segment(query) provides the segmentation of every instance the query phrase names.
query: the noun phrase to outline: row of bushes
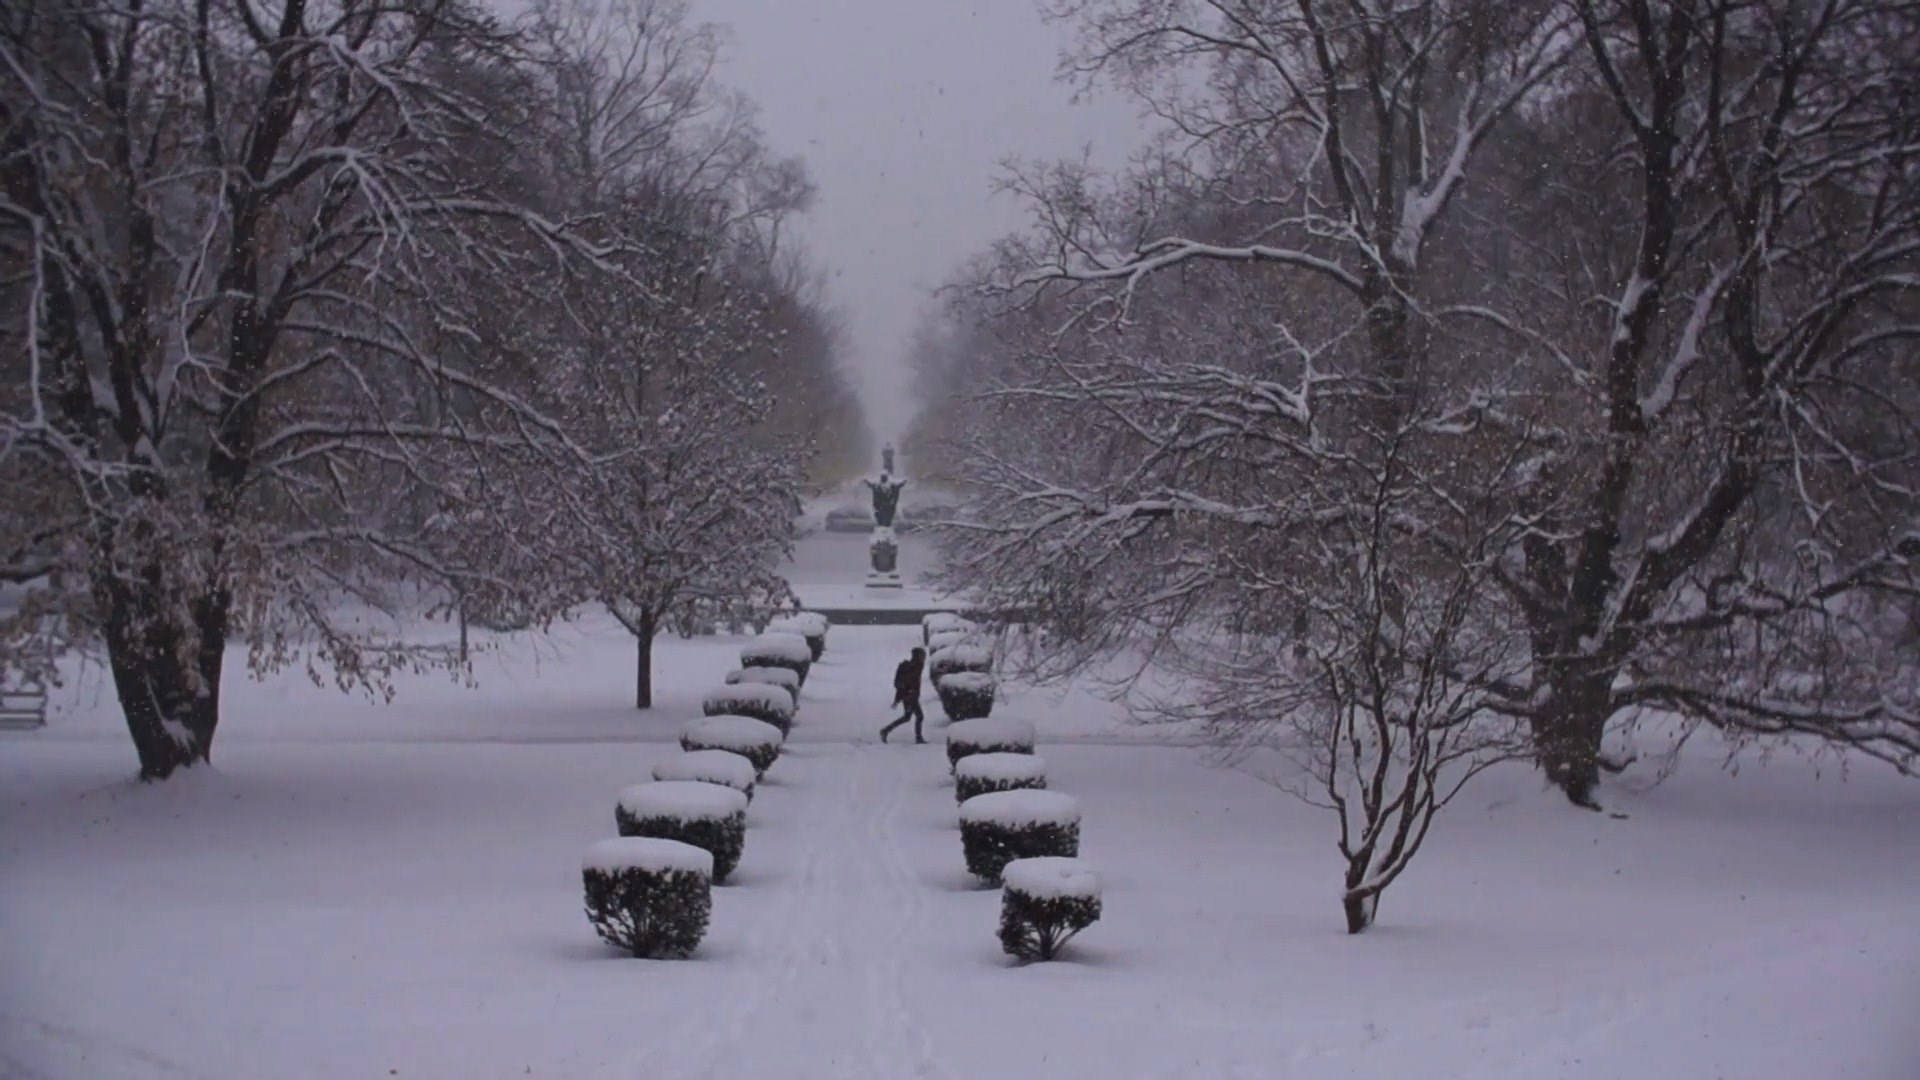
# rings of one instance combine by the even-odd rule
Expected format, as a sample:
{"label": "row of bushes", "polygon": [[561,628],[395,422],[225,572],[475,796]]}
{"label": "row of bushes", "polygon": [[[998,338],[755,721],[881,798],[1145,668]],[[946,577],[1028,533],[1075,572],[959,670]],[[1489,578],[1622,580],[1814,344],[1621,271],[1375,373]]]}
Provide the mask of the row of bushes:
{"label": "row of bushes", "polygon": [[968,871],[986,883],[1002,886],[999,940],[1005,952],[1023,961],[1052,960],[1066,942],[1101,916],[1102,898],[1098,875],[1078,857],[1080,822],[1079,804],[1071,796],[1047,790],[1046,763],[1034,752],[1035,732],[1030,723],[990,717],[995,685],[991,670],[991,651],[977,641],[975,627],[954,615],[932,615],[923,620],[923,639],[933,651],[929,664],[936,689],[952,724],[947,733],[947,753],[954,780],[963,850]]}
{"label": "row of bushes", "polygon": [[741,666],[703,699],[703,717],[688,724],[680,734],[681,756],[655,765],[652,782],[624,788],[616,802],[615,819],[621,837],[594,844],[582,864],[588,920],[604,940],[636,957],[677,957],[689,955],[704,937],[711,909],[711,884],[724,883],[737,866],[745,845],[746,810],[758,781],[778,758],[797,711],[800,692],[812,664],[824,653],[828,621],[818,613],[798,612],[772,620],[765,632],[741,649]]}
{"label": "row of bushes", "polygon": [[958,615],[947,611],[926,615],[922,622],[923,641],[929,652],[927,672],[949,722],[959,722],[990,716],[997,683],[992,674],[992,652],[980,639],[978,626]]}

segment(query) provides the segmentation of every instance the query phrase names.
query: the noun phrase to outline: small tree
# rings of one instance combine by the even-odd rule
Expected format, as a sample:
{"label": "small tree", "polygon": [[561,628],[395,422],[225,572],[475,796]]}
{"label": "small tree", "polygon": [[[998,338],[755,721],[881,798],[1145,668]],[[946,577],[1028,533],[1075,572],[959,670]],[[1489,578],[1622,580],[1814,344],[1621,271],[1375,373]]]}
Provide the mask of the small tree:
{"label": "small tree", "polygon": [[[1339,488],[1354,493],[1352,501],[1325,515],[1330,527],[1303,536],[1284,582],[1276,581],[1270,599],[1275,610],[1311,613],[1291,623],[1306,630],[1285,649],[1272,634],[1243,634],[1231,660],[1210,673],[1214,689],[1197,710],[1233,752],[1276,748],[1298,767],[1281,781],[1293,794],[1336,815],[1339,851],[1344,862],[1342,905],[1349,934],[1373,924],[1380,897],[1421,849],[1437,813],[1478,773],[1499,762],[1526,755],[1529,744],[1522,726],[1495,710],[1484,688],[1526,669],[1525,634],[1504,625],[1492,580],[1500,555],[1524,523],[1497,512],[1482,518],[1473,508],[1447,503],[1440,479],[1408,468],[1402,454],[1431,417],[1411,417],[1394,438],[1383,438],[1379,459]],[[1450,534],[1474,537],[1471,547],[1441,558],[1427,544],[1432,517],[1451,512]],[[1491,493],[1512,486],[1511,468],[1477,468]]]}

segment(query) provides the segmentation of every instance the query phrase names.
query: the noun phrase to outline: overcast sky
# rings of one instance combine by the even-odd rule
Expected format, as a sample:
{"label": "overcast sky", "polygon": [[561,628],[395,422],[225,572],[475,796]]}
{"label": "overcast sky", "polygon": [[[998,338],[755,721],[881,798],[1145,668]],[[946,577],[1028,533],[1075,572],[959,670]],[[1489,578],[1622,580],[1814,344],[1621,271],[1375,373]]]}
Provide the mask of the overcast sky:
{"label": "overcast sky", "polygon": [[730,42],[720,80],[757,100],[768,139],[777,152],[802,154],[820,191],[816,205],[798,231],[827,277],[830,301],[844,314],[851,334],[851,370],[878,437],[897,437],[913,400],[904,348],[929,294],[961,260],[1022,223],[1023,211],[1013,200],[990,192],[1000,162],[1009,156],[1048,158],[1075,156],[1090,146],[1098,162],[1119,163],[1141,139],[1142,126],[1133,104],[1113,95],[1073,105],[1071,88],[1052,80],[1058,53],[1069,41],[1067,28],[1044,23],[1029,0],[692,0],[694,19],[729,26]]}

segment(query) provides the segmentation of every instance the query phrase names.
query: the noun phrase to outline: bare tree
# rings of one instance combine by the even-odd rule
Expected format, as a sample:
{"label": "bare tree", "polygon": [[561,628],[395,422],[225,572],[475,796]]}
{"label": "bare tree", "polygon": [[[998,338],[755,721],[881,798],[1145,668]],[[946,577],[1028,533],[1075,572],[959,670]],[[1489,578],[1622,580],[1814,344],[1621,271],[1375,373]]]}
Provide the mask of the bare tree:
{"label": "bare tree", "polygon": [[529,25],[544,51],[551,103],[542,126],[571,184],[555,196],[633,248],[617,258],[618,278],[558,274],[549,285],[558,301],[532,320],[539,329],[524,345],[527,394],[561,422],[587,459],[544,473],[540,498],[506,505],[510,531],[539,535],[533,556],[575,601],[603,604],[637,640],[636,705],[652,705],[651,643],[672,621],[690,625],[719,610],[748,621],[790,597],[778,569],[789,548],[812,446],[775,421],[783,404],[832,402],[838,384],[831,336],[797,293],[793,257],[781,253],[779,235],[785,218],[804,209],[812,191],[802,169],[767,152],[747,103],[710,82],[719,36],[709,27],[688,25],[683,3],[542,4]]}
{"label": "bare tree", "polygon": [[[1312,612],[1315,631],[1295,639],[1295,652],[1245,650],[1228,672],[1215,674],[1200,706],[1237,748],[1273,742],[1300,770],[1281,781],[1300,797],[1331,812],[1339,822],[1337,848],[1344,862],[1342,906],[1349,934],[1372,925],[1382,895],[1419,853],[1437,814],[1483,769],[1525,754],[1525,732],[1491,707],[1485,685],[1524,672],[1529,657],[1503,617],[1492,570],[1523,524],[1492,501],[1464,507],[1402,456],[1420,441],[1420,430],[1408,424],[1386,435],[1371,471],[1351,477],[1349,502],[1325,530],[1307,535],[1289,575],[1270,584],[1293,610]],[[1460,558],[1437,564],[1406,523],[1438,516],[1475,543]],[[1501,487],[1515,462],[1498,462],[1488,486]]]}
{"label": "bare tree", "polygon": [[1920,188],[1914,155],[1920,120],[1913,12],[1903,5],[1868,2],[1600,4],[1572,3],[1587,48],[1578,83],[1546,115],[1596,116],[1587,103],[1604,101],[1611,122],[1572,126],[1601,162],[1586,186],[1612,234],[1585,223],[1543,240],[1558,268],[1538,309],[1558,314],[1571,366],[1548,384],[1561,406],[1528,500],[1539,524],[1523,541],[1524,569],[1507,583],[1530,624],[1536,662],[1528,682],[1507,688],[1508,708],[1532,721],[1546,771],[1576,803],[1592,805],[1609,720],[1649,707],[1703,718],[1735,732],[1812,734],[1913,770],[1920,757],[1920,668],[1898,631],[1917,594],[1920,377],[1911,366]]}
{"label": "bare tree", "polygon": [[[499,161],[514,111],[478,96],[518,78],[508,44],[487,17],[453,0],[381,6],[350,1],[100,3],[25,0],[0,14],[0,247],[10,294],[6,352],[23,357],[27,376],[0,419],[0,471],[34,483],[47,528],[16,545],[5,573],[66,594],[86,630],[100,633],[144,777],[158,779],[211,755],[227,641],[243,634],[256,667],[310,655],[344,684],[376,686],[395,666],[449,659],[436,651],[356,630],[342,605],[387,605],[391,584],[427,570],[446,575],[417,519],[393,512],[382,486],[397,476],[431,484],[436,453],[565,440],[554,426],[434,339],[470,337],[474,280],[521,275],[556,258],[597,260],[565,227],[500,196],[476,149]],[[51,559],[63,574],[35,576]]]}
{"label": "bare tree", "polygon": [[[1147,159],[1112,187],[1074,167],[1027,174],[1038,228],[999,250],[986,289],[1003,303],[999,347],[971,372],[989,391],[960,427],[1023,433],[1008,444],[976,439],[970,478],[988,495],[955,547],[955,578],[1011,605],[1058,612],[1054,668],[1204,620],[1292,627],[1310,647],[1318,615],[1264,606],[1247,570],[1354,512],[1315,500],[1346,461],[1378,461],[1364,434],[1421,417],[1410,466],[1444,481],[1449,506],[1505,500],[1497,519],[1518,521],[1498,559],[1470,559],[1481,539],[1432,514],[1390,520],[1421,553],[1396,571],[1428,583],[1452,564],[1482,565],[1530,654],[1525,667],[1449,674],[1476,686],[1475,704],[1526,721],[1545,772],[1577,804],[1593,807],[1608,725],[1647,709],[1677,711],[1743,734],[1808,734],[1914,769],[1920,734],[1913,636],[1918,385],[1903,357],[1913,338],[1916,102],[1910,11],[1898,4],[1568,4],[1505,15],[1468,4],[1413,4],[1378,10],[1221,3],[1065,4],[1089,34],[1082,69],[1117,72],[1163,111],[1194,149]],[[1429,154],[1432,132],[1453,132],[1448,152]]]}

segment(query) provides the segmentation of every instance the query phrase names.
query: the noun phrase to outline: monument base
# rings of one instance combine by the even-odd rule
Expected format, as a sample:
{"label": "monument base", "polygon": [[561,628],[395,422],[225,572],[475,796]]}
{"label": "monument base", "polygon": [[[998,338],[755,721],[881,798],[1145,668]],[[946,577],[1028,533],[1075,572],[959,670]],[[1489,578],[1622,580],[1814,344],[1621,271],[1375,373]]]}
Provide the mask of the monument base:
{"label": "monument base", "polygon": [[866,588],[883,589],[900,589],[905,588],[899,572],[875,571],[869,571],[865,580]]}

